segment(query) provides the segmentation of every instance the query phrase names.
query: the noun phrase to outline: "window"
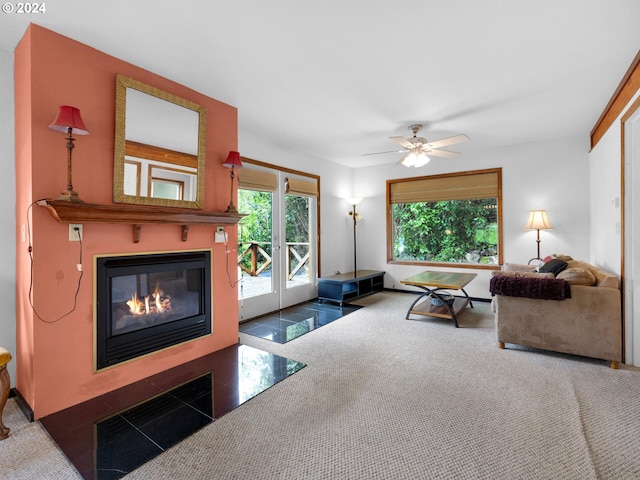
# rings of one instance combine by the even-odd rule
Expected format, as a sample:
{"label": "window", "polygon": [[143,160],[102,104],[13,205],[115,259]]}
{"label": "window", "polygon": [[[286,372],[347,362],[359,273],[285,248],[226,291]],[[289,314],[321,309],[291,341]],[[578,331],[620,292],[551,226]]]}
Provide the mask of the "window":
{"label": "window", "polygon": [[455,264],[461,267],[486,268],[497,268],[502,263],[501,180],[501,168],[387,181],[387,262],[405,264]]}

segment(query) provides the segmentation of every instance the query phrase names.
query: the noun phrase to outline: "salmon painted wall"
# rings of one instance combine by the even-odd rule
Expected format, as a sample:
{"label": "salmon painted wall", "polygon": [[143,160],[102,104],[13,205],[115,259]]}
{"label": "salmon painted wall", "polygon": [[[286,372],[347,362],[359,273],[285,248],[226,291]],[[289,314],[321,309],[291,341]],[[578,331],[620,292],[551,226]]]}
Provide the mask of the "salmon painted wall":
{"label": "salmon painted wall", "polygon": [[[68,241],[68,225],[55,222],[46,209],[31,204],[39,199],[57,197],[66,184],[66,159],[65,136],[48,128],[62,103],[78,107],[90,134],[76,137],[73,159],[73,187],[87,204],[112,204],[115,115],[115,75],[120,73],[193,101],[207,107],[206,172],[204,210],[224,211],[229,202],[229,171],[221,165],[229,150],[237,150],[237,109],[171,81],[36,25],[30,25],[15,53],[17,220],[17,389],[39,418],[167,369],[236,343],[238,339],[238,319],[237,292],[231,285],[226,268],[226,246],[212,242],[216,225],[192,225],[187,240],[182,242],[180,225],[144,225],[139,244],[132,243],[132,226],[115,224],[85,224],[82,246],[82,276],[75,306],[74,297],[79,282],[80,243]],[[100,372],[94,372],[93,285],[93,259],[95,255],[201,249],[212,249],[213,334]],[[237,226],[226,226],[231,244],[236,242]],[[33,248],[33,277],[30,272],[29,245]],[[34,310],[29,304],[30,285]],[[22,238],[23,225],[28,235]]]}

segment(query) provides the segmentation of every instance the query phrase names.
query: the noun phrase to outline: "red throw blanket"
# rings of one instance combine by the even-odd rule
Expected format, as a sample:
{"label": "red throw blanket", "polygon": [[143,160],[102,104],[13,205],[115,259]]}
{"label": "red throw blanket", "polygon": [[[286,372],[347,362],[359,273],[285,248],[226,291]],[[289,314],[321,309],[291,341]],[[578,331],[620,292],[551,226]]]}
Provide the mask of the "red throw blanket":
{"label": "red throw blanket", "polygon": [[564,279],[542,278],[515,277],[503,276],[493,276],[490,281],[490,292],[494,295],[499,295],[530,298],[534,299],[557,300],[564,300],[571,297],[570,290],[570,286]]}

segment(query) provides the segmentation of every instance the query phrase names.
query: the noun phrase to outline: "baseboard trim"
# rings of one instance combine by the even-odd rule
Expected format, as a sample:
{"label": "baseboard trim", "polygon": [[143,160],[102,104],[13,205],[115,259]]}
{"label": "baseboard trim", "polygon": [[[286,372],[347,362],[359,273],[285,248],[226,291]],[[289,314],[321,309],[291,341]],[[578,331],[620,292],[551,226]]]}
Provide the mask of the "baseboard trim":
{"label": "baseboard trim", "polygon": [[32,409],[17,389],[14,388],[10,390],[10,397],[16,398],[15,400],[20,409],[23,413],[29,422],[34,422],[34,413]]}

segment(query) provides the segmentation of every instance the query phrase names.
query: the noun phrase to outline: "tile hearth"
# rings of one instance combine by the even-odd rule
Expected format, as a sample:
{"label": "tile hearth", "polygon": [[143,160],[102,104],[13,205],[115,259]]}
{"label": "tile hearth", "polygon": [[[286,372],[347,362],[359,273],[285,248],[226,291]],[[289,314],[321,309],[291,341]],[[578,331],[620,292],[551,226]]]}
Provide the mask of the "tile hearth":
{"label": "tile hearth", "polygon": [[282,344],[292,340],[341,318],[361,308],[360,306],[345,303],[341,306],[330,303],[322,303],[314,300],[253,319],[240,324],[240,332]]}
{"label": "tile hearth", "polygon": [[120,478],[161,453],[168,448],[304,367],[302,363],[244,345],[237,344],[54,414],[40,419],[43,426],[85,479],[111,480]]}

